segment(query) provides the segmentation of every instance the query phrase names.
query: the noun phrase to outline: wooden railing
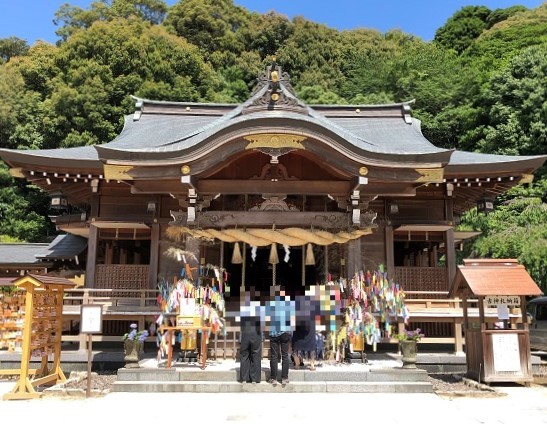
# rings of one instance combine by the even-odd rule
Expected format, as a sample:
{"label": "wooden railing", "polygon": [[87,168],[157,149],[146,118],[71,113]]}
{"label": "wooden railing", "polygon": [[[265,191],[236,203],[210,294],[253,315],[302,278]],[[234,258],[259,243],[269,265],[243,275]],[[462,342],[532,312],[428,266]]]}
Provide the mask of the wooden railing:
{"label": "wooden railing", "polygon": [[[439,296],[443,296],[443,293],[449,289],[447,269],[443,267],[395,267],[395,272],[393,278],[407,293],[420,293],[425,294],[429,297]],[[418,289],[428,291],[415,292]]]}
{"label": "wooden railing", "polygon": [[63,341],[80,342],[80,348],[85,349],[85,336],[79,334],[79,322],[81,305],[94,304],[102,305],[103,319],[103,334],[93,336],[93,341],[121,341],[122,335],[128,331],[128,322],[136,322],[141,330],[147,328],[146,322],[152,322],[159,313],[156,299],[157,295],[156,290],[110,289],[72,289],[65,291],[63,310],[64,328]]}
{"label": "wooden railing", "polygon": [[149,265],[119,264],[100,264],[95,266],[95,287],[98,288],[129,289],[136,290],[145,289],[150,286],[148,285],[149,273]]}
{"label": "wooden railing", "polygon": [[[128,331],[127,322],[137,322],[140,329],[146,328],[146,324],[152,322],[161,313],[155,299],[158,293],[154,290],[94,289],[74,289],[65,291],[63,314],[66,328],[74,328],[73,324],[79,322],[81,304],[103,304],[103,322],[122,325],[116,334],[93,335],[93,341],[121,341],[121,335]],[[411,328],[421,327],[426,335],[420,343],[445,344],[453,344],[455,353],[462,353],[464,344],[462,328],[463,320],[463,308],[461,299],[447,298],[449,292],[410,291],[405,303],[409,310],[409,319],[406,325]],[[235,357],[239,338],[239,326],[228,320],[225,335],[213,335],[209,341],[210,356]],[[79,341],[81,349],[85,349],[85,338],[76,330],[63,335],[63,341]],[[478,321],[478,309],[477,300],[468,299],[468,314],[471,321]],[[486,320],[497,321],[495,309],[486,309]],[[514,322],[520,321],[520,311],[513,310],[510,318]],[[406,324],[399,318],[397,331],[402,331]],[[382,339],[382,343],[397,343],[396,339]],[[156,340],[151,337],[149,341]]]}

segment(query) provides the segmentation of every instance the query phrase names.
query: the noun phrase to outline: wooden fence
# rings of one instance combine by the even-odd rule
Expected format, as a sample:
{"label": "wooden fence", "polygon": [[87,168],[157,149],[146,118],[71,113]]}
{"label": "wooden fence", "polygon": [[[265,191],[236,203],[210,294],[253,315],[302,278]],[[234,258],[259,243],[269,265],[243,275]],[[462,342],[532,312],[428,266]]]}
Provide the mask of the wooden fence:
{"label": "wooden fence", "polygon": [[[128,331],[129,323],[134,322],[138,323],[140,329],[144,329],[160,315],[156,299],[158,293],[154,290],[100,289],[73,289],[65,291],[63,311],[64,327],[63,341],[79,342],[81,349],[85,349],[85,335],[79,335],[80,306],[87,304],[99,304],[103,306],[103,334],[93,336],[93,342],[121,342],[122,335]],[[409,320],[406,324],[399,318],[397,330],[420,327],[426,335],[420,343],[453,344],[455,353],[463,353],[464,340],[462,331],[463,317],[463,309],[461,299],[447,299],[448,292],[409,291],[405,302],[409,310]],[[235,357],[239,338],[239,327],[233,322],[227,321],[225,335],[213,335],[209,341],[210,357]],[[473,307],[474,299],[468,299],[470,320],[478,322],[478,307]],[[486,310],[487,320],[496,321],[496,309]],[[515,323],[520,317],[520,310],[512,310],[511,318]],[[381,343],[397,343],[396,339],[386,337]],[[148,341],[153,342],[156,338],[150,337]]]}

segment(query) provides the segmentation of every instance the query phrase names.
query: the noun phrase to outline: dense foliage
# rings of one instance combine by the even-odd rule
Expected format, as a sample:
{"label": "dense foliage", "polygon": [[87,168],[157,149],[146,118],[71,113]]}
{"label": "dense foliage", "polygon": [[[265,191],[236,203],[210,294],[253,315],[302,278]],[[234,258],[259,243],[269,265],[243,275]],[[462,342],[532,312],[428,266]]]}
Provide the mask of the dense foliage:
{"label": "dense foliage", "polygon": [[[274,12],[261,15],[235,5],[232,0],[182,0],[169,8],[162,0],[96,0],[86,9],[64,4],[55,15],[59,39],[56,45],[38,43],[32,46],[15,36],[0,40],[0,147],[31,149],[78,146],[111,141],[121,130],[124,115],[133,110],[130,94],[161,100],[239,102],[249,97],[257,75],[274,54],[285,71],[289,72],[300,97],[310,104],[370,104],[414,100],[414,115],[421,120],[425,135],[437,146],[472,151],[524,155],[547,154],[547,31],[547,3],[531,11],[521,6],[492,10],[480,5],[461,8],[438,31],[430,43],[396,30],[385,33],[366,29],[339,31],[297,16],[292,20]],[[530,268],[536,279],[547,286],[547,278],[540,264],[547,262],[544,170],[539,171],[534,186],[512,191],[503,198],[496,212],[485,217],[469,214],[463,219],[466,226],[482,230],[485,236],[476,242],[469,254],[495,257],[516,256]],[[36,189],[10,177],[4,165],[0,169],[0,234],[5,238],[40,242],[51,228],[45,215],[45,197]]]}

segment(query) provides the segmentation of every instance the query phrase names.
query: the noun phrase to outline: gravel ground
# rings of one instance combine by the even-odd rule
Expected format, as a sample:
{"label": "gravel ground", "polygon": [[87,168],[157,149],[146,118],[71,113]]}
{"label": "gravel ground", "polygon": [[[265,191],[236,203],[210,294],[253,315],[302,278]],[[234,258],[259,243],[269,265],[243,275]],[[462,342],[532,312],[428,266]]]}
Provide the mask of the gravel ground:
{"label": "gravel ground", "polygon": [[[92,373],[91,384],[91,391],[99,391],[105,393],[111,390],[113,384],[117,379],[117,375],[115,371],[112,372]],[[68,382],[65,387],[68,389],[80,389],[87,390],[87,372],[83,372],[81,373],[74,373],[68,378]]]}
{"label": "gravel ground", "polygon": [[[496,389],[465,378],[462,374],[438,373],[431,373],[428,377],[435,393],[447,395],[453,394],[456,395],[477,394],[496,395]],[[91,386],[91,390],[95,392],[108,393],[111,389],[113,384],[117,379],[116,371],[108,372],[92,373]],[[71,373],[64,387],[67,389],[72,389],[87,390],[87,372]],[[0,380],[5,380],[7,377],[0,377]]]}
{"label": "gravel ground", "polygon": [[489,388],[474,381],[465,378],[460,374],[429,374],[428,378],[433,387],[434,392],[439,393],[451,393],[455,392],[460,393],[465,393],[469,392],[473,393],[480,392],[493,392],[493,389]]}
{"label": "gravel ground", "polygon": [[[477,384],[464,378],[460,375],[456,374],[430,374],[429,379],[435,392],[482,392],[489,391],[486,387]],[[103,392],[111,388],[117,377],[115,373],[105,373],[97,374],[93,373],[91,383],[91,390],[98,390]],[[87,381],[84,375],[84,378],[74,380],[71,378],[69,383],[65,386],[68,388],[81,389],[87,389]]]}

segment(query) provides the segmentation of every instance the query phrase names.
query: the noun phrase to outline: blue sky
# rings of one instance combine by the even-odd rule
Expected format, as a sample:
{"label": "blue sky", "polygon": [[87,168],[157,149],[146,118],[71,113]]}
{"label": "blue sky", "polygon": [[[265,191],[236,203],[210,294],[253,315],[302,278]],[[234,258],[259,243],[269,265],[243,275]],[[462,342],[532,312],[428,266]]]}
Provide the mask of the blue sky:
{"label": "blue sky", "polygon": [[[447,19],[464,6],[473,5],[483,5],[491,9],[504,8],[519,4],[531,8],[537,8],[545,0],[479,0],[475,1],[445,0],[241,0],[235,0],[235,4],[260,13],[274,10],[291,18],[295,16],[303,16],[308,19],[340,30],[360,28],[376,29],[383,33],[391,29],[399,29],[404,32],[416,35],[427,41],[433,38],[436,30],[445,23]],[[67,2],[72,5],[87,8],[92,0],[0,0],[0,38],[15,36],[26,40],[31,46],[38,38],[53,43],[57,40],[55,33],[56,28],[52,22],[55,12],[63,3]],[[169,5],[175,4],[177,0],[166,0]]]}

